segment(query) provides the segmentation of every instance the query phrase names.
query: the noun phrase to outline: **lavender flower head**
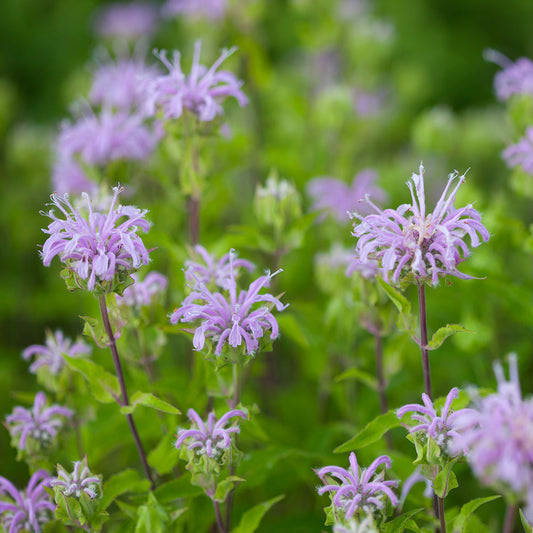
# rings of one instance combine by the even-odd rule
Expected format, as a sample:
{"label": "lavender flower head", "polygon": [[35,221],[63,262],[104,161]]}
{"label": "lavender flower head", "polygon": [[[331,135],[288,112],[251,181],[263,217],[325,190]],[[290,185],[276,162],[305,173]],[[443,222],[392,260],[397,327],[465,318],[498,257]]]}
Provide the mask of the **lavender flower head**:
{"label": "lavender flower head", "polygon": [[64,422],[62,417],[69,418],[73,415],[72,411],[64,407],[57,405],[53,405],[49,407],[45,407],[46,401],[46,395],[42,392],[38,392],[35,397],[34,404],[31,409],[27,409],[20,406],[15,407],[12,413],[6,417],[6,422],[12,438],[18,438],[18,448],[21,450],[26,450],[28,438],[37,442],[43,447],[47,447],[56,436],[58,432],[62,427]]}
{"label": "lavender flower head", "polygon": [[524,57],[520,58],[514,63],[501,53],[491,49],[484,51],[484,58],[499,65],[503,70],[496,74],[494,80],[494,87],[497,98],[501,101],[505,101],[514,95],[524,94],[533,96],[533,61]]}
{"label": "lavender flower head", "polygon": [[233,269],[244,268],[251,272],[254,270],[255,266],[249,261],[235,257],[231,258],[231,252],[225,254],[218,260],[201,245],[196,245],[193,250],[203,261],[203,263],[194,261],[190,259],[185,262],[185,276],[186,282],[193,286],[198,282],[207,286],[215,285],[223,289],[229,290],[231,283],[231,278]]}
{"label": "lavender flower head", "polygon": [[[473,208],[472,204],[456,209],[453,205],[457,191],[465,179],[464,175],[460,176],[455,172],[450,175],[446,186],[432,213],[426,214],[426,210],[423,173],[424,169],[421,163],[419,174],[413,173],[411,179],[407,184],[411,192],[412,204],[404,204],[395,209],[380,210],[367,196],[366,203],[374,209],[375,213],[365,216],[353,212],[351,216],[359,221],[355,223],[352,235],[358,238],[356,249],[356,258],[363,263],[369,260],[378,261],[380,271],[385,279],[396,283],[414,278],[416,283],[425,282],[437,285],[439,281],[439,276],[452,275],[466,280],[473,277],[458,271],[457,266],[471,254],[464,238],[469,235],[471,247],[476,247],[489,239],[489,233],[481,221],[481,215]],[[450,191],[452,184],[457,180],[457,185]]]}
{"label": "lavender flower head", "polygon": [[[228,297],[218,292],[211,292],[204,283],[197,280],[193,292],[182,301],[182,306],[174,311],[169,319],[173,325],[179,322],[201,322],[196,328],[192,344],[197,351],[203,349],[207,337],[216,344],[215,355],[221,355],[223,348],[227,344],[234,348],[242,346],[248,355],[254,355],[259,346],[259,339],[263,337],[265,330],[270,330],[270,339],[274,340],[279,336],[279,330],[277,322],[266,303],[276,307],[279,312],[283,310],[288,306],[282,304],[279,299],[269,294],[259,294],[261,288],[269,286],[271,278],[282,270],[262,276],[250,284],[248,290],[236,291],[234,252],[230,250],[230,277],[227,285]],[[254,309],[255,304],[264,304],[259,307]]]}
{"label": "lavender flower head", "polygon": [[182,15],[191,17],[204,18],[214,21],[222,18],[224,15],[227,8],[227,0],[167,0],[167,1],[162,8],[162,15],[169,18],[178,15]]}
{"label": "lavender flower head", "polygon": [[79,499],[84,492],[92,501],[101,496],[102,492],[100,477],[94,475],[90,471],[87,465],[87,458],[86,456],[80,461],[75,461],[73,471],[70,475],[61,465],[57,465],[58,476],[50,481],[51,488],[58,488],[59,492],[68,497],[73,497]]}
{"label": "lavender flower head", "polygon": [[390,457],[384,455],[375,459],[369,467],[360,471],[355,453],[349,455],[350,470],[335,466],[327,466],[315,472],[325,485],[317,490],[320,495],[330,491],[333,495],[332,502],[335,510],[342,512],[345,519],[349,520],[355,515],[372,515],[376,512],[384,510],[387,497],[393,506],[398,505],[398,498],[390,488],[397,486],[398,481],[384,481],[384,470],[376,474],[379,466],[383,464],[387,468],[391,467]]}
{"label": "lavender flower head", "polygon": [[56,332],[47,331],[45,345],[32,345],[26,348],[22,353],[22,358],[29,361],[33,355],[35,359],[29,368],[30,372],[36,373],[37,369],[43,367],[47,367],[52,375],[58,375],[65,363],[63,356],[76,357],[87,355],[91,353],[92,349],[89,345],[80,340],[74,342],[70,339],[64,336],[62,331],[56,329]]}
{"label": "lavender flower head", "polygon": [[74,157],[57,154],[52,170],[52,189],[57,192],[62,194],[66,193],[75,194],[79,194],[85,191],[91,194],[97,193],[98,188],[98,184],[90,179],[86,174],[79,163]]}
{"label": "lavender flower head", "polygon": [[452,401],[458,397],[459,389],[455,386],[448,394],[444,406],[441,411],[440,415],[438,415],[432,402],[428,395],[423,392],[422,399],[425,405],[413,404],[408,404],[398,409],[397,415],[400,419],[408,413],[411,413],[411,419],[419,423],[413,426],[405,426],[411,433],[425,441],[432,439],[447,456],[454,456],[467,453],[468,449],[465,446],[462,450],[455,443],[462,438],[460,434],[462,428],[461,419],[471,414],[472,409],[461,409],[452,413],[451,409]]}
{"label": "lavender flower head", "polygon": [[333,178],[325,177],[320,177],[312,179],[307,186],[307,191],[313,200],[311,211],[326,209],[335,217],[338,222],[344,223],[349,220],[349,212],[353,211],[356,207],[361,207],[364,214],[371,211],[361,203],[367,195],[373,196],[379,201],[385,201],[386,197],[385,192],[374,184],[378,174],[373,169],[366,169],[356,174],[351,185],[348,185],[342,181]]}
{"label": "lavender flower head", "polygon": [[0,522],[6,532],[17,533],[22,530],[34,533],[41,533],[41,527],[52,520],[53,515],[56,505],[52,502],[48,493],[44,490],[44,486],[49,486],[51,479],[46,471],[38,470],[31,477],[25,491],[20,491],[6,478],[0,476]]}
{"label": "lavender flower head", "polygon": [[120,160],[144,160],[150,157],[159,139],[159,132],[151,129],[145,124],[143,114],[137,113],[133,114],[122,110],[114,111],[105,107],[99,114],[90,113],[80,118],[74,123],[63,122],[58,139],[56,150],[59,160],[74,160],[79,157],[86,163],[91,165],[104,166],[113,161]]}
{"label": "lavender flower head", "polygon": [[222,103],[228,96],[236,99],[241,107],[246,105],[248,101],[241,89],[243,82],[238,80],[234,74],[224,70],[218,71],[219,66],[234,52],[235,48],[223,51],[218,60],[208,69],[199,63],[200,59],[201,41],[196,41],[191,71],[188,76],[183,73],[180,63],[180,53],[175,51],[173,55],[173,62],[169,61],[164,50],[156,54],[169,71],[167,75],[160,76],[153,81],[150,86],[150,99],[149,106],[151,114],[155,114],[158,108],[162,109],[164,117],[168,120],[180,118],[186,108],[197,115],[200,121],[211,121],[218,115],[223,113]]}
{"label": "lavender flower head", "polygon": [[145,217],[147,211],[131,206],[116,206],[118,194],[124,190],[119,187],[115,187],[112,201],[107,214],[93,211],[89,196],[84,194],[87,204],[88,216],[72,206],[67,195],[51,195],[52,205],[58,208],[66,219],[59,219],[52,210],[43,214],[53,219],[47,229],[42,230],[49,236],[45,242],[41,254],[44,265],[49,266],[53,258],[57,255],[70,271],[74,274],[76,282],[91,291],[97,286],[107,292],[112,292],[115,275],[119,278],[125,273],[130,273],[149,262],[148,251],[137,233],[140,230],[147,232],[150,226]]}
{"label": "lavender flower head", "polygon": [[155,31],[157,23],[158,15],[155,4],[144,2],[117,2],[108,5],[98,13],[95,23],[95,31],[99,36],[107,38],[119,38],[129,40],[134,40],[140,37],[148,37]]}
{"label": "lavender flower head", "polygon": [[519,166],[528,174],[533,175],[533,127],[527,127],[525,134],[516,144],[508,146],[501,155],[509,167],[515,167]]}
{"label": "lavender flower head", "polygon": [[481,398],[475,402],[475,408],[461,420],[465,430],[462,435],[462,445],[469,448],[467,459],[474,473],[484,485],[490,486],[502,493],[514,502],[526,502],[525,517],[533,523],[533,398],[522,399],[516,355],[512,354],[509,358],[510,380],[506,380],[501,363],[495,363],[494,368],[498,383],[497,392]]}
{"label": "lavender flower head", "polygon": [[138,110],[143,115],[148,95],[148,88],[151,81],[156,78],[159,73],[157,68],[147,65],[141,57],[122,57],[115,61],[110,60],[100,66],[93,74],[93,81],[89,95],[89,101],[104,108],[112,108],[124,111]]}
{"label": "lavender flower head", "polygon": [[248,417],[244,411],[237,409],[230,410],[217,420],[214,412],[209,413],[206,423],[202,420],[195,410],[189,409],[187,414],[194,426],[190,429],[180,429],[177,436],[176,447],[178,449],[189,439],[187,446],[189,450],[195,450],[196,454],[201,455],[206,455],[210,458],[220,461],[225,450],[231,448],[231,433],[240,433],[240,428],[236,425],[227,428],[226,426],[231,418],[238,417],[245,419]]}
{"label": "lavender flower head", "polygon": [[153,270],[141,281],[136,273],[131,275],[135,283],[124,290],[122,297],[117,295],[117,303],[120,305],[143,307],[141,306],[149,306],[157,295],[164,293],[168,284],[168,279],[162,274]]}

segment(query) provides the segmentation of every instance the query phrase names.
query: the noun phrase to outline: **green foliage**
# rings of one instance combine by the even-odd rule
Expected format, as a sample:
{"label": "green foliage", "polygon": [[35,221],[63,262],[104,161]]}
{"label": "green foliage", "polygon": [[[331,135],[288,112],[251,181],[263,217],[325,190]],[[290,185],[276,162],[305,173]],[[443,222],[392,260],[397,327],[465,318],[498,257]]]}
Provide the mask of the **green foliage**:
{"label": "green foliage", "polygon": [[253,507],[244,513],[241,518],[239,523],[236,528],[232,530],[232,533],[254,533],[259,526],[261,521],[270,508],[284,498],[284,495],[281,495],[261,503]]}

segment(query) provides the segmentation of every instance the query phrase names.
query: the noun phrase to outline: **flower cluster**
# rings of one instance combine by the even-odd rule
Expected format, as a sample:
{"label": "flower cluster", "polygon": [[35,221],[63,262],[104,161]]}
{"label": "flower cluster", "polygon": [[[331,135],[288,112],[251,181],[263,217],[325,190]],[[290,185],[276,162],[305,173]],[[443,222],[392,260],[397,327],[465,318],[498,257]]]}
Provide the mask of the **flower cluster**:
{"label": "flower cluster", "polygon": [[120,305],[135,306],[147,306],[151,304],[153,300],[157,295],[162,293],[166,290],[168,283],[167,278],[161,273],[153,271],[147,274],[143,281],[139,280],[137,274],[130,275],[136,283],[127,287],[124,291],[122,297],[117,295],[117,303]]}
{"label": "flower cluster", "polygon": [[15,407],[12,413],[6,417],[6,422],[12,438],[18,438],[18,448],[21,450],[26,450],[28,438],[37,441],[41,446],[46,447],[57,434],[63,425],[63,421],[61,417],[69,418],[73,415],[72,411],[62,406],[56,405],[46,408],[46,396],[42,391],[36,394],[33,407],[31,409],[27,409],[20,406]]}
{"label": "flower cluster", "polygon": [[167,1],[162,8],[162,15],[166,17],[171,17],[177,15],[183,15],[196,17],[200,17],[212,20],[216,20],[223,17],[227,8],[227,0],[167,0]]}
{"label": "flower cluster", "polygon": [[470,411],[461,422],[469,428],[462,433],[462,445],[469,448],[467,459],[473,471],[483,484],[493,487],[513,501],[526,502],[525,514],[529,521],[533,521],[533,398],[522,399],[516,356],[512,355],[509,359],[510,379],[506,380],[501,363],[497,362],[494,366],[498,384],[497,392],[479,399],[475,404],[475,409]]}
{"label": "flower cluster", "polygon": [[485,51],[484,56],[487,60],[491,61],[499,65],[503,70],[496,74],[494,80],[494,87],[497,98],[501,101],[507,100],[514,95],[525,94],[533,96],[533,61],[524,57],[520,58],[514,63],[501,53],[490,49]]}
{"label": "flower cluster", "polygon": [[189,450],[195,450],[196,454],[201,455],[206,455],[210,458],[217,460],[221,459],[223,452],[231,447],[231,433],[240,433],[240,428],[236,425],[227,428],[226,426],[231,418],[238,417],[245,419],[248,417],[244,411],[237,409],[230,410],[217,420],[214,412],[209,413],[206,423],[202,420],[195,410],[189,409],[187,414],[194,426],[190,429],[179,429],[175,445],[178,449],[190,438],[187,446]]}
{"label": "flower cluster", "polygon": [[73,471],[70,475],[61,465],[57,465],[58,476],[50,481],[50,487],[57,488],[65,496],[70,496],[79,499],[84,492],[92,501],[101,495],[101,481],[99,477],[92,474],[89,469],[87,463],[86,455],[81,461],[75,461]]}
{"label": "flower cluster", "polygon": [[397,414],[398,418],[403,418],[407,413],[411,413],[411,419],[419,423],[413,426],[405,426],[411,434],[416,434],[415,437],[422,437],[422,440],[432,439],[443,452],[449,456],[455,456],[462,453],[466,454],[468,450],[466,447],[462,449],[457,445],[461,440],[462,421],[464,417],[470,415],[472,411],[471,409],[462,409],[452,412],[451,407],[453,400],[457,398],[459,392],[458,388],[453,387],[447,396],[444,406],[438,416],[432,401],[426,393],[421,394],[424,405],[414,404],[408,404],[398,409]]}
{"label": "flower cluster", "polygon": [[525,134],[516,144],[508,146],[503,152],[502,155],[508,166],[513,167],[520,166],[525,172],[533,176],[533,127],[528,127],[525,132]]}
{"label": "flower cluster", "polygon": [[50,217],[52,221],[44,232],[49,235],[43,246],[41,254],[45,266],[49,266],[53,258],[57,255],[75,275],[77,283],[81,281],[88,290],[93,290],[98,283],[108,292],[113,290],[113,278],[118,274],[130,272],[149,262],[148,251],[137,233],[140,230],[149,231],[149,224],[145,218],[147,211],[130,206],[116,206],[118,194],[124,189],[115,186],[112,201],[107,214],[92,211],[89,195],[84,195],[87,201],[88,217],[72,206],[67,195],[51,195],[52,205],[56,206],[65,216],[64,220],[57,217],[53,210],[43,214]]}
{"label": "flower cluster", "polygon": [[111,38],[129,39],[133,40],[145,36],[149,36],[155,31],[158,17],[157,9],[153,3],[134,1],[129,3],[119,2],[109,4],[99,12],[95,22],[95,27],[96,33],[102,37]]}
{"label": "flower cluster", "polygon": [[[334,494],[332,500],[334,508],[342,512],[345,519],[349,520],[355,515],[372,515],[376,512],[384,510],[387,497],[393,506],[398,505],[398,498],[390,488],[397,486],[397,481],[384,481],[384,469],[379,473],[375,472],[382,463],[387,468],[391,467],[390,457],[384,455],[375,459],[369,467],[360,471],[355,453],[349,455],[350,470],[335,466],[328,466],[321,469],[316,472],[325,485],[317,490],[320,495],[329,492]],[[337,482],[333,482],[335,478]]]}
{"label": "flower cluster", "polygon": [[198,282],[193,291],[182,303],[181,307],[173,312],[170,318],[171,323],[201,321],[196,328],[193,340],[195,350],[202,350],[205,344],[206,337],[216,344],[215,355],[221,355],[225,343],[234,348],[244,345],[247,355],[253,355],[259,347],[259,339],[263,337],[265,330],[270,330],[270,339],[277,339],[279,332],[278,325],[268,306],[262,305],[258,308],[252,309],[255,304],[267,302],[276,308],[280,312],[288,306],[282,304],[279,299],[269,294],[259,294],[261,288],[269,286],[270,280],[278,271],[273,274],[268,273],[252,282],[247,290],[238,291],[235,279],[235,267],[234,258],[235,252],[230,250],[230,277],[227,283],[228,297],[218,292],[211,292],[204,283]]}
{"label": "flower cluster", "polygon": [[366,213],[370,210],[361,203],[367,195],[374,197],[380,202],[386,200],[386,195],[384,191],[375,185],[377,174],[373,169],[365,169],[354,176],[351,186],[337,179],[328,177],[321,177],[312,179],[308,184],[307,189],[308,194],[312,197],[313,203],[311,210],[315,211],[325,209],[327,209],[338,221],[343,223],[349,221],[349,213],[355,209],[360,207],[362,209],[361,213]]}
{"label": "flower cluster", "polygon": [[[473,278],[457,270],[457,266],[469,256],[469,249],[465,241],[466,234],[470,237],[471,246],[476,247],[489,239],[489,233],[481,221],[481,215],[470,205],[457,209],[453,205],[457,191],[465,179],[456,172],[452,173],[433,213],[426,213],[423,173],[424,169],[421,164],[419,174],[413,173],[408,186],[411,192],[412,204],[404,204],[395,209],[380,210],[368,197],[366,201],[376,212],[364,217],[353,212],[352,216],[359,221],[354,224],[353,235],[358,238],[356,253],[359,262],[365,263],[369,260],[377,260],[382,274],[386,278],[395,283],[413,278],[417,283],[426,282],[437,285],[439,281],[439,276],[451,275],[464,279]],[[457,183],[450,193],[451,186],[457,179]]]}
{"label": "flower cluster", "polygon": [[12,533],[17,533],[21,531],[30,531],[34,533],[38,533],[42,531],[41,527],[50,521],[56,506],[50,499],[49,495],[43,487],[50,486],[51,479],[45,470],[38,470],[31,477],[25,491],[20,491],[6,478],[0,476],[0,507],[1,523],[5,531]]}
{"label": "flower cluster", "polygon": [[219,66],[232,54],[235,49],[225,50],[216,62],[208,69],[199,63],[200,59],[201,41],[196,41],[194,55],[190,73],[187,77],[181,69],[179,52],[174,52],[173,61],[169,61],[164,50],[156,54],[169,71],[167,75],[157,77],[150,85],[150,99],[149,106],[153,115],[160,107],[166,120],[180,118],[185,108],[197,115],[200,121],[211,121],[218,115],[223,113],[221,102],[228,97],[234,97],[242,107],[247,104],[247,98],[240,89],[243,83],[236,78],[234,74],[228,71],[218,71]]}
{"label": "flower cluster", "polygon": [[225,254],[218,260],[201,245],[194,246],[194,252],[203,260],[203,264],[189,259],[185,263],[185,278],[187,282],[194,287],[196,283],[203,284],[207,286],[215,285],[223,289],[229,289],[233,269],[244,268],[251,272],[255,267],[251,262],[244,259],[240,259],[236,257],[231,257],[231,252]]}

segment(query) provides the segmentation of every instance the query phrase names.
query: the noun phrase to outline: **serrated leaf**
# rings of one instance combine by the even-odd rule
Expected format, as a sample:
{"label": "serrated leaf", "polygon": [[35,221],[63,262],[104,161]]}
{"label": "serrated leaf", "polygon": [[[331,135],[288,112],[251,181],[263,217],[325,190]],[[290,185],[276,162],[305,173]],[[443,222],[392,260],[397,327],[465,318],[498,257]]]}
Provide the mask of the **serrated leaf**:
{"label": "serrated leaf", "polygon": [[150,480],[140,478],[139,474],[135,470],[127,469],[109,478],[103,485],[102,493],[103,493],[100,505],[100,509],[104,510],[119,496],[128,492],[144,492],[150,489]]}
{"label": "serrated leaf", "polygon": [[378,390],[377,381],[375,377],[369,373],[358,368],[354,367],[343,372],[339,375],[335,377],[335,382],[339,382],[344,380],[353,378],[365,384],[370,388],[374,390]]}
{"label": "serrated leaf", "polygon": [[214,500],[223,503],[226,499],[229,493],[237,484],[245,481],[244,479],[236,476],[229,476],[217,484],[216,490],[214,496]]}
{"label": "serrated leaf", "polygon": [[438,329],[433,335],[427,346],[427,350],[434,350],[440,347],[447,338],[452,335],[459,332],[474,333],[469,330],[458,324],[449,324],[445,326]]}
{"label": "serrated leaf", "polygon": [[449,492],[453,489],[458,487],[457,479],[452,469],[456,461],[449,461],[445,466],[435,477],[433,484],[434,490],[436,495],[441,498],[445,498]]}
{"label": "serrated leaf", "polygon": [[524,529],[525,533],[533,533],[533,528],[524,515],[521,509],[520,508],[519,512],[522,525]]}
{"label": "serrated leaf", "polygon": [[120,389],[118,381],[116,377],[105,370],[105,368],[87,359],[75,358],[63,354],[63,357],[70,367],[84,376],[88,382],[92,393],[95,399],[102,403],[112,403],[119,400],[120,395]]}
{"label": "serrated leaf", "polygon": [[395,412],[389,411],[390,412],[378,416],[370,422],[357,434],[349,440],[335,449],[333,453],[341,453],[365,447],[377,441],[390,429],[401,425],[399,420]]}
{"label": "serrated leaf", "polygon": [[203,490],[199,487],[195,486],[191,484],[191,479],[189,475],[184,475],[180,477],[164,484],[157,488],[154,493],[158,501],[163,504],[172,502],[172,501],[180,498],[193,497],[203,494]]}
{"label": "serrated leaf", "polygon": [[123,414],[131,414],[139,405],[152,408],[153,409],[164,412],[177,415],[182,414],[178,409],[167,402],[157,397],[151,393],[144,393],[139,391],[134,393],[130,399],[130,405],[121,407],[120,411]]}
{"label": "serrated leaf", "polygon": [[475,499],[462,506],[461,510],[458,515],[455,519],[453,523],[453,533],[465,533],[465,529],[467,524],[468,519],[473,512],[479,507],[484,504],[499,498],[501,497],[497,495],[493,496]]}
{"label": "serrated leaf", "polygon": [[268,510],[274,505],[285,497],[283,494],[274,498],[259,504],[246,511],[242,516],[238,526],[231,533],[254,533]]}
{"label": "serrated leaf", "polygon": [[383,533],[403,533],[408,525],[411,521],[412,517],[424,510],[422,509],[418,509],[406,513],[383,525],[382,528]]}

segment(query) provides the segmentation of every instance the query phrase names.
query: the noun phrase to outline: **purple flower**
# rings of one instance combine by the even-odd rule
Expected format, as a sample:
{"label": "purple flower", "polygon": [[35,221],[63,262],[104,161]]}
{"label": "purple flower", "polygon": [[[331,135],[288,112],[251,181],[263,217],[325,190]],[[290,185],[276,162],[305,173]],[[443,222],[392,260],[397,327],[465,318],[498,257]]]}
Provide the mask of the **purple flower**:
{"label": "purple flower", "polygon": [[167,0],[163,7],[161,12],[164,17],[172,17],[176,15],[182,15],[213,20],[221,19],[224,15],[227,7],[227,0]]}
{"label": "purple flower", "polygon": [[69,474],[61,465],[57,465],[58,476],[50,481],[51,488],[59,487],[59,491],[65,496],[71,496],[79,499],[84,492],[92,501],[101,495],[101,481],[99,477],[92,474],[87,465],[87,458],[86,456],[80,461],[74,462],[74,468],[72,474]]}
{"label": "purple flower", "polygon": [[528,127],[525,132],[525,136],[520,139],[517,143],[508,147],[503,151],[502,155],[508,166],[511,167],[521,166],[526,173],[533,175],[533,127]]}
{"label": "purple flower", "polygon": [[457,421],[470,414],[471,409],[462,409],[450,413],[451,405],[454,399],[458,397],[459,388],[453,387],[447,396],[444,407],[442,409],[440,415],[438,415],[431,400],[427,394],[423,393],[422,398],[424,405],[414,404],[408,404],[398,409],[397,415],[400,419],[408,413],[416,413],[411,415],[412,420],[420,422],[413,426],[405,426],[411,434],[417,433],[422,434],[424,438],[430,438],[448,455],[453,456],[467,453],[467,449],[460,450],[454,444],[455,439],[461,439],[460,432],[462,425]]}
{"label": "purple flower", "polygon": [[53,166],[52,173],[52,184],[54,192],[77,194],[84,192],[95,194],[98,188],[98,184],[90,180],[83,170],[79,163],[72,156],[62,156],[58,155],[56,161]]}
{"label": "purple flower", "polygon": [[101,66],[94,72],[92,84],[89,95],[89,100],[92,104],[99,105],[105,108],[113,108],[124,111],[132,111],[136,109],[142,114],[145,110],[148,93],[148,87],[151,81],[156,78],[159,73],[158,69],[152,66],[148,66],[141,57],[123,57],[115,61],[111,60]]}
{"label": "purple flower", "polygon": [[353,94],[354,106],[357,114],[361,117],[368,117],[377,115],[382,110],[385,97],[385,92],[384,90],[372,92],[355,88]]}
{"label": "purple flower", "polygon": [[497,98],[501,101],[508,100],[512,95],[519,94],[525,94],[533,96],[533,61],[524,57],[520,58],[514,63],[501,53],[491,49],[484,51],[484,56],[487,60],[498,64],[503,70],[496,74],[494,80],[494,87]]}
{"label": "purple flower", "polygon": [[32,356],[37,356],[29,368],[30,372],[35,373],[39,367],[48,367],[51,374],[55,375],[59,374],[65,363],[63,356],[76,357],[91,354],[92,348],[84,342],[79,340],[73,343],[69,338],[64,337],[63,332],[57,329],[56,332],[47,331],[45,345],[32,345],[26,348],[22,353],[22,357],[26,360],[30,360]]}
{"label": "purple flower", "polygon": [[195,450],[198,455],[205,455],[218,461],[222,458],[223,451],[231,447],[231,433],[239,433],[241,429],[237,426],[232,426],[226,429],[226,425],[231,418],[239,416],[244,419],[248,417],[244,411],[238,409],[234,409],[227,412],[217,421],[215,414],[211,411],[205,424],[194,409],[189,409],[187,414],[193,424],[192,428],[188,430],[182,429],[178,430],[177,440],[175,445],[178,450],[187,439],[191,439],[187,446],[189,450]]}
{"label": "purple flower", "polygon": [[220,65],[234,52],[235,48],[225,50],[216,62],[208,69],[199,63],[201,47],[201,41],[196,41],[194,55],[190,74],[186,76],[181,69],[179,52],[175,51],[172,63],[167,59],[166,51],[161,51],[156,54],[170,72],[166,75],[161,76],[152,82],[150,89],[151,99],[149,104],[152,114],[156,113],[157,108],[161,108],[166,119],[176,119],[182,115],[184,108],[196,114],[200,121],[210,121],[224,112],[221,103],[227,97],[234,97],[242,107],[247,104],[247,99],[240,88],[244,82],[238,80],[232,72],[222,70],[217,71]]}
{"label": "purple flower", "polygon": [[95,27],[96,33],[102,37],[112,38],[135,39],[145,36],[149,36],[155,31],[158,17],[157,9],[155,5],[151,3],[139,2],[117,2],[108,5],[104,8],[100,10],[96,18]]}
{"label": "purple flower", "polygon": [[255,267],[252,263],[244,259],[239,259],[235,257],[231,258],[231,252],[225,254],[218,260],[201,245],[196,245],[193,250],[203,261],[203,263],[190,260],[185,261],[185,280],[193,286],[198,282],[208,286],[215,285],[224,289],[229,290],[231,283],[231,278],[233,269],[244,268],[251,272]]}
{"label": "purple flower", "polygon": [[361,203],[367,194],[381,201],[386,200],[386,194],[378,187],[374,183],[377,177],[377,173],[371,169],[364,169],[355,176],[351,185],[345,183],[334,178],[324,177],[313,178],[307,185],[307,192],[312,198],[314,202],[310,209],[314,211],[326,209],[340,222],[347,222],[349,219],[349,213],[357,208],[362,208],[363,213],[371,211]]}
{"label": "purple flower", "polygon": [[521,501],[527,504],[525,514],[529,521],[533,521],[533,398],[522,399],[516,357],[513,353],[509,358],[510,380],[506,380],[501,363],[497,362],[494,366],[498,384],[497,392],[478,399],[474,405],[475,409],[466,414],[461,421],[464,427],[461,444],[469,449],[467,459],[474,473],[483,483],[510,497],[511,501]]}
{"label": "purple flower", "polygon": [[117,295],[117,303],[121,305],[134,306],[146,306],[150,305],[154,298],[165,291],[169,282],[166,277],[158,272],[153,271],[147,274],[143,281],[139,281],[137,274],[133,274],[130,276],[134,279],[135,283],[129,286],[125,289],[122,297]]}
{"label": "purple flower", "polygon": [[[362,510],[364,515],[371,515],[376,511],[384,509],[387,496],[394,507],[398,504],[398,499],[390,487],[397,487],[398,481],[384,481],[384,469],[379,474],[375,472],[382,463],[387,468],[391,467],[390,457],[384,455],[375,459],[369,467],[359,472],[359,468],[355,453],[349,455],[350,470],[335,466],[328,466],[321,469],[316,472],[319,477],[325,485],[317,490],[320,495],[329,492],[334,493],[332,500],[334,507],[343,512],[346,519],[350,519],[355,513],[359,514]],[[332,482],[331,478],[336,478],[336,483]]]}
{"label": "purple flower", "polygon": [[13,413],[6,417],[6,421],[8,425],[11,437],[19,437],[18,448],[25,451],[28,438],[38,441],[45,448],[57,434],[63,425],[62,417],[70,418],[73,413],[67,408],[56,405],[46,408],[46,397],[44,393],[40,392],[36,394],[33,407],[29,410],[19,406],[14,408]]}
{"label": "purple flower", "polygon": [[45,470],[38,470],[32,476],[25,491],[20,491],[6,478],[0,476],[0,513],[2,526],[10,533],[17,533],[22,530],[29,531],[33,533],[41,533],[41,527],[51,520],[56,506],[50,499],[49,495],[43,488],[49,485],[51,479]]}
{"label": "purple flower", "polygon": [[252,309],[255,304],[266,302],[276,307],[279,312],[283,310],[288,306],[282,304],[279,299],[269,294],[259,294],[261,288],[269,286],[271,278],[282,270],[272,274],[268,273],[251,283],[248,290],[241,290],[238,294],[235,279],[234,250],[230,254],[230,276],[227,289],[229,293],[229,298],[218,292],[213,293],[202,283],[198,281],[192,293],[182,302],[182,306],[174,311],[169,319],[173,325],[179,322],[201,322],[196,328],[193,340],[195,350],[203,349],[206,337],[216,344],[215,355],[220,355],[226,343],[235,348],[244,345],[247,355],[253,355],[259,346],[259,339],[263,337],[265,330],[271,330],[270,339],[276,339],[279,333],[278,324],[267,305]]}
{"label": "purple flower", "polygon": [[49,236],[43,246],[41,256],[45,266],[49,266],[53,258],[57,255],[75,275],[78,280],[87,281],[87,290],[93,290],[98,282],[107,290],[113,290],[111,281],[118,274],[135,270],[149,262],[148,251],[137,233],[140,229],[147,233],[150,226],[145,217],[147,211],[138,209],[132,206],[115,206],[118,194],[124,189],[115,186],[112,201],[107,214],[94,212],[88,194],[83,196],[87,200],[88,216],[72,206],[67,195],[51,195],[52,203],[65,215],[65,220],[58,218],[52,210],[44,214],[53,220],[44,231]]}
{"label": "purple flower", "polygon": [[[407,184],[411,192],[412,204],[404,204],[395,209],[380,210],[368,197],[366,201],[376,212],[366,216],[353,213],[353,218],[358,219],[360,223],[355,223],[352,235],[358,238],[356,249],[356,256],[359,261],[364,263],[369,260],[377,260],[384,278],[396,283],[412,276],[418,284],[422,281],[437,285],[440,276],[451,275],[464,279],[473,278],[457,270],[457,265],[466,259],[470,253],[465,240],[467,234],[470,238],[471,246],[476,247],[489,238],[489,233],[481,221],[481,215],[470,204],[457,210],[453,205],[457,191],[465,179],[464,175],[459,176],[457,172],[450,174],[448,182],[433,212],[426,214],[423,172],[424,168],[421,163],[419,174],[413,173],[411,179]],[[459,180],[453,190],[449,192],[451,185],[455,180]]]}
{"label": "purple flower", "polygon": [[79,157],[86,163],[92,165],[103,166],[114,160],[144,160],[151,156],[160,136],[144,123],[144,118],[140,113],[134,114],[123,111],[114,112],[109,109],[103,109],[99,115],[92,114],[82,117],[73,124],[64,121],[57,143],[58,160],[71,160]]}

